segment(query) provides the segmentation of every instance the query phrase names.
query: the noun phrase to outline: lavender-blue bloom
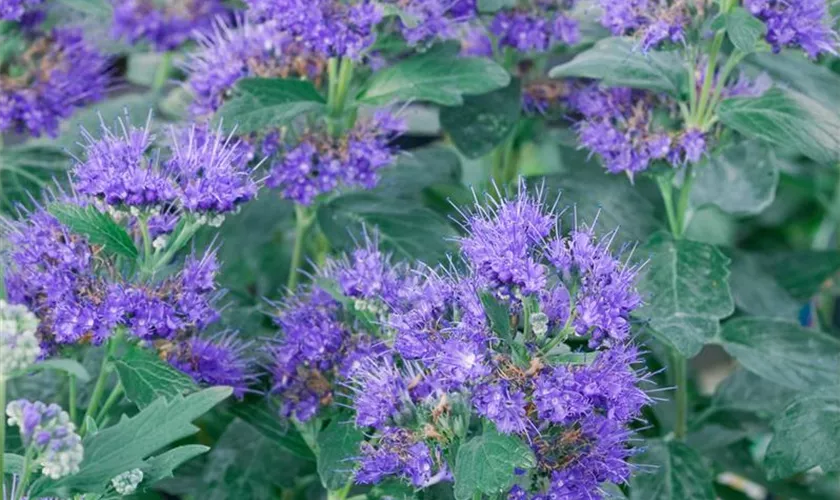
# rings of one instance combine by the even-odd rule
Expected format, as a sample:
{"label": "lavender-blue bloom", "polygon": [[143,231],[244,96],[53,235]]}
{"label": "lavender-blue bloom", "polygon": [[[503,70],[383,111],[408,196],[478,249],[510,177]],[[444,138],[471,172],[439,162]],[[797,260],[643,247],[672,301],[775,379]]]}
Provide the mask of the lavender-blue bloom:
{"label": "lavender-blue bloom", "polygon": [[479,385],[473,395],[473,404],[478,414],[494,422],[499,431],[505,433],[523,433],[530,429],[526,412],[526,397],[524,392],[505,381]]}
{"label": "lavender-blue bloom", "polygon": [[837,54],[838,40],[837,34],[832,29],[830,23],[832,22],[826,0],[745,0],[744,5],[750,12],[765,23],[767,27],[766,41],[772,46],[774,52],[778,52],[787,47],[799,47],[812,59],[823,53]]}
{"label": "lavender-blue bloom", "polygon": [[[440,464],[440,458],[432,454],[428,445],[404,429],[387,426],[373,442],[362,443],[362,456],[359,461],[360,467],[355,476],[357,482],[363,484],[375,484],[390,476],[400,478],[418,488],[426,486],[432,479],[433,475],[438,475],[445,472],[445,464]],[[436,473],[435,468],[439,469]]]}
{"label": "lavender-blue bloom", "polygon": [[15,21],[20,21],[25,14],[42,5],[44,0],[0,0],[0,20]]}
{"label": "lavender-blue bloom", "polygon": [[603,10],[601,24],[610,30],[615,36],[634,35],[639,39],[640,46],[643,51],[648,51],[658,46],[663,42],[668,41],[676,43],[684,40],[684,29],[690,18],[685,2],[677,1],[641,0],[600,0],[600,4]]}
{"label": "lavender-blue bloom", "polygon": [[229,333],[215,338],[193,337],[185,341],[180,341],[169,355],[168,360],[172,365],[190,376],[199,384],[212,385],[223,385],[232,387],[236,397],[242,398],[256,377],[252,370],[252,362],[249,358],[247,352],[249,344],[238,340],[234,334]]}
{"label": "lavender-blue bloom", "polygon": [[102,98],[109,81],[107,74],[108,60],[85,41],[80,30],[65,28],[55,28],[50,33],[33,40],[21,55],[5,62],[0,73],[0,133],[12,130],[38,136],[45,134],[56,136],[61,120],[70,116],[75,109]]}
{"label": "lavender-blue bloom", "polygon": [[266,24],[255,24],[242,20],[238,26],[231,27],[219,22],[213,31],[197,36],[201,47],[187,55],[185,66],[188,76],[187,84],[196,98],[190,108],[194,116],[206,116],[216,111],[231,92],[236,82],[245,77],[307,78],[319,85],[326,67],[325,58],[309,51],[299,42],[287,37],[280,36]]}
{"label": "lavender-blue bloom", "polygon": [[520,9],[502,10],[496,13],[489,27],[490,32],[497,36],[499,48],[509,47],[524,53],[539,53],[548,51],[558,44],[574,45],[580,38],[577,22],[564,14],[563,9],[569,9],[575,4],[574,0],[536,0],[531,7]]}
{"label": "lavender-blue bloom", "polygon": [[154,0],[111,0],[113,7],[113,21],[112,32],[115,38],[121,38],[132,44],[143,42],[149,43],[158,51],[162,52],[176,49],[189,39],[193,31],[208,30],[215,18],[226,13],[227,9],[222,0],[166,0],[162,2]]}
{"label": "lavender-blue bloom", "polygon": [[281,189],[283,196],[303,205],[310,205],[318,195],[330,192],[342,184],[370,189],[378,182],[379,170],[396,163],[396,150],[390,144],[391,138],[403,131],[404,123],[386,111],[379,111],[372,118],[359,120],[353,128],[340,138],[331,137],[323,131],[304,134],[300,141],[285,152],[280,160],[273,166],[266,183],[270,188]]}

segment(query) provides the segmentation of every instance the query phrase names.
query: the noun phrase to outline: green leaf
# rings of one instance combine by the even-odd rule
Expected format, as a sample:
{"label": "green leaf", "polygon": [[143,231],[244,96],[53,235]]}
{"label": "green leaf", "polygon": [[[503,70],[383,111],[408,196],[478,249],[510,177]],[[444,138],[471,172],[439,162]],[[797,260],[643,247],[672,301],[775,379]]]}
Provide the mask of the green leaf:
{"label": "green leaf", "polygon": [[791,149],[818,162],[826,164],[837,162],[840,157],[840,118],[835,110],[793,90],[783,90],[778,88],[769,91],[759,97],[735,97],[724,100],[720,105],[718,113],[722,123],[744,135]]}
{"label": "green leaf", "polygon": [[729,261],[717,248],[707,244],[685,240],[675,240],[667,233],[661,232],[652,236],[650,240],[637,251],[640,258],[650,258],[639,284],[639,290],[646,301],[644,307],[637,313],[639,317],[648,318],[655,334],[673,346],[686,357],[691,357],[698,353],[705,343],[717,334],[720,320],[734,313],[734,305],[728,283],[729,271],[728,267]]}
{"label": "green leaf", "polygon": [[754,215],[760,213],[771,204],[774,199],[779,179],[780,166],[772,150],[753,141],[744,141],[726,148],[711,156],[709,161],[696,170],[696,174],[691,193],[691,201],[694,206],[716,205],[725,212],[735,215]]}
{"label": "green leaf", "polygon": [[400,101],[427,101],[446,106],[456,106],[464,103],[463,95],[480,95],[507,86],[511,78],[506,70],[491,60],[484,58],[462,57],[455,53],[440,51],[431,52],[409,58],[377,72],[370,78],[358,98],[362,102],[370,104],[388,104]]}
{"label": "green leaf", "polygon": [[96,245],[102,245],[104,249],[114,254],[134,260],[138,257],[138,251],[132,239],[123,227],[116,223],[108,214],[101,212],[92,205],[84,207],[72,204],[53,203],[48,208],[49,212],[60,222],[74,232],[86,236],[90,243]]}
{"label": "green leaf", "polygon": [[0,209],[13,212],[17,204],[31,205],[33,193],[39,192],[52,183],[54,179],[62,178],[70,160],[65,151],[51,145],[31,145],[27,144],[19,146],[7,146],[0,149]]}
{"label": "green leaf", "polygon": [[712,406],[717,409],[741,411],[753,413],[762,418],[768,418],[776,415],[783,410],[796,395],[796,391],[770,382],[747,370],[738,368],[723,381],[716,389],[712,401]]}
{"label": "green leaf", "polygon": [[276,444],[299,457],[309,460],[315,460],[313,453],[302,437],[299,432],[278,417],[279,413],[277,409],[271,408],[265,397],[253,397],[229,406],[230,412],[249,424],[255,429]]}
{"label": "green leaf", "polygon": [[[4,453],[3,455],[4,465],[4,475],[7,474],[11,475],[14,474],[19,475],[23,473],[24,457],[20,455],[9,453]],[[2,482],[6,478],[0,477],[0,487],[2,487]],[[4,421],[2,425],[6,425]]]}
{"label": "green leaf", "polygon": [[791,323],[770,318],[743,317],[728,321],[721,330],[720,339],[722,345],[727,352],[739,361],[743,367],[764,378],[785,387],[802,390],[811,390],[816,387],[837,384],[840,364],[840,341],[826,334]]}
{"label": "green leaf", "polygon": [[730,284],[735,303],[738,308],[754,316],[761,316],[796,321],[802,304],[795,299],[779,284],[777,280],[764,269],[754,255],[730,249],[726,254],[732,259],[731,266]]}
{"label": "green leaf", "polygon": [[801,396],[792,402],[772,423],[773,435],[766,452],[764,463],[770,480],[787,477],[806,471],[818,465],[826,472],[840,470],[840,396],[840,388],[836,386],[817,391],[813,394]]}
{"label": "green leaf", "polygon": [[75,360],[59,358],[53,358],[41,361],[40,361],[30,367],[31,372],[47,369],[60,371],[75,376],[78,381],[82,383],[90,382],[91,378],[90,375],[83,365]]}
{"label": "green leaf", "polygon": [[459,157],[451,148],[443,146],[431,146],[416,149],[400,154],[397,163],[392,167],[384,169],[380,180],[373,192],[380,193],[384,196],[395,198],[409,198],[420,199],[425,189],[438,185],[448,185],[457,184],[461,177],[461,163]]}
{"label": "green leaf", "polygon": [[515,469],[529,470],[536,466],[536,459],[530,447],[517,436],[502,434],[493,429],[485,431],[482,435],[472,438],[459,447],[453,473],[455,481],[455,497],[459,500],[472,499],[476,493],[482,493],[492,497],[507,491],[515,481]]}
{"label": "green leaf", "polygon": [[508,340],[512,340],[512,334],[510,320],[510,311],[508,307],[500,302],[492,293],[482,293],[480,299],[484,307],[485,311],[494,331],[499,334],[501,338]]}
{"label": "green leaf", "polygon": [[364,238],[363,234],[366,229],[370,235],[374,230],[378,234],[380,244],[400,258],[420,260],[430,264],[443,260],[453,248],[451,239],[456,234],[453,228],[445,218],[419,204],[403,200],[396,200],[373,193],[351,193],[336,198],[320,206],[317,215],[318,223],[333,248],[337,250],[351,249]]}
{"label": "green leaf", "polygon": [[832,108],[840,101],[840,75],[832,71],[829,67],[814,63],[798,51],[784,51],[779,54],[755,54],[748,59],[771,77],[774,82],[783,83],[786,87],[794,89]]}
{"label": "green leaf", "polygon": [[644,451],[635,457],[633,462],[650,468],[650,472],[638,471],[631,476],[631,500],[712,500],[716,499],[713,487],[713,472],[703,461],[699,454],[684,444],[677,441],[649,440],[644,443]]}
{"label": "green leaf", "polygon": [[586,78],[600,80],[606,85],[612,87],[621,86],[665,92],[678,97],[687,73],[678,52],[663,52],[651,51],[644,53],[640,50],[636,41],[624,38],[611,37],[599,41],[594,47],[579,54],[572,60],[550,70],[549,76],[553,78]]}
{"label": "green leaf", "polygon": [[106,0],[58,0],[58,3],[65,5],[79,12],[93,16],[96,18],[109,20],[113,13],[113,9],[110,3]]}
{"label": "green leaf", "polygon": [[822,285],[840,269],[840,253],[833,251],[821,251],[800,250],[777,252],[756,256],[763,267],[770,272],[781,286],[796,299],[804,301],[809,299],[817,293]]}
{"label": "green leaf", "polygon": [[300,462],[291,454],[241,420],[236,419],[229,424],[208,455],[203,474],[203,487],[196,497],[207,500],[250,499],[263,499],[276,498],[275,488],[292,488],[301,470]]}
{"label": "green leaf", "polygon": [[762,21],[752,15],[742,7],[736,7],[726,14],[726,30],[730,40],[736,48],[745,53],[751,53],[755,51],[760,42],[763,38],[766,31],[766,26]]}
{"label": "green leaf", "polygon": [[72,492],[93,493],[102,493],[111,479],[122,472],[143,467],[145,459],[159,450],[183,438],[196,433],[199,429],[190,423],[230,396],[232,390],[227,387],[213,387],[190,395],[185,398],[177,398],[169,402],[164,398],[159,399],[132,417],[124,417],[115,425],[86,436],[83,441],[85,455],[79,473],[56,480],[41,478],[33,484],[32,496],[69,496]]}
{"label": "green leaf", "polygon": [[228,132],[234,129],[241,134],[246,134],[285,124],[299,116],[323,109],[325,101],[311,82],[293,79],[247,78],[237,82],[235,95],[223,105],[216,115],[215,120],[223,122],[223,126]]}
{"label": "green leaf", "polygon": [[115,359],[114,363],[125,391],[127,398],[142,408],[147,407],[159,398],[172,399],[197,391],[198,387],[192,378],[163,361],[158,356],[146,349],[134,345],[129,347],[121,357]]}
{"label": "green leaf", "polygon": [[521,87],[518,79],[514,79],[508,86],[486,94],[466,97],[462,106],[454,107],[445,107],[440,110],[440,121],[443,128],[461,152],[468,158],[478,158],[490,152],[507,137],[518,123],[521,112]]}
{"label": "green leaf", "polygon": [[317,470],[323,486],[330,491],[341,489],[351,480],[354,474],[354,459],[360,455],[360,445],[364,438],[362,431],[355,426],[354,422],[344,422],[341,417],[335,417],[328,426],[319,432],[317,438]]}
{"label": "green leaf", "polygon": [[[663,227],[655,216],[655,208],[652,203],[625,179],[610,175],[594,165],[587,165],[586,168],[575,168],[567,173],[530,179],[528,184],[536,188],[544,186],[549,200],[554,201],[558,195],[562,206],[575,207],[564,214],[569,227],[573,227],[576,218],[579,223],[589,224],[597,220],[596,230],[601,235],[619,228],[615,242],[634,244],[648,238],[650,234]],[[593,196],[592,192],[598,192],[599,196]]]}
{"label": "green leaf", "polygon": [[172,449],[154,457],[147,459],[142,469],[144,473],[143,485],[152,485],[159,481],[172,477],[175,469],[190,460],[210,450],[209,446],[199,445],[183,445]]}

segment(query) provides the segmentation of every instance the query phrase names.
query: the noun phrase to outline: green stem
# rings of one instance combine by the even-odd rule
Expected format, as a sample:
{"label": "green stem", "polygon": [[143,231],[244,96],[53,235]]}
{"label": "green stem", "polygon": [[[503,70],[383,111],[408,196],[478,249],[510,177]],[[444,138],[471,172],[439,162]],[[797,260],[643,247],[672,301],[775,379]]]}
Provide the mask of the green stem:
{"label": "green stem", "polygon": [[678,238],[682,238],[687,228],[688,222],[686,216],[688,212],[688,207],[690,199],[690,191],[694,181],[693,166],[694,165],[690,164],[685,168],[683,184],[680,189],[680,195],[677,204],[675,218],[676,216],[677,227],[679,232],[674,235]]}
{"label": "green stem", "polygon": [[299,269],[301,265],[303,256],[303,248],[306,234],[314,219],[314,215],[308,212],[307,208],[296,204],[295,207],[295,214],[296,220],[293,251],[290,263],[287,284],[287,289],[289,293],[294,293],[298,280]]}
{"label": "green stem", "polygon": [[6,498],[4,489],[5,481],[4,457],[5,447],[5,430],[6,424],[5,417],[6,395],[6,379],[4,375],[0,374],[0,497]]}
{"label": "green stem", "polygon": [[141,269],[144,274],[150,275],[154,273],[152,258],[153,258],[152,243],[148,223],[148,218],[145,216],[139,216],[137,220],[141,234],[143,245],[143,262]]}
{"label": "green stem", "polygon": [[332,58],[328,60],[328,86],[327,105],[328,115],[327,119],[328,131],[332,136],[336,136],[342,132],[342,120],[344,115],[347,98],[348,97],[354,69],[352,60],[348,59],[338,59]]}
{"label": "green stem", "polygon": [[[718,30],[712,43],[708,59],[702,88],[699,97],[699,101],[694,110],[694,114],[692,117],[692,125],[698,128],[702,126],[701,122],[706,113],[706,109],[710,98],[711,88],[714,81],[715,68],[717,63],[717,58],[724,39],[725,30]],[[693,78],[692,79],[692,85],[696,85]]]}
{"label": "green stem", "polygon": [[118,381],[116,385],[103,405],[96,418],[96,421],[98,425],[102,424],[107,416],[108,411],[116,404],[123,393],[123,388],[122,384]]}
{"label": "green stem", "polygon": [[718,76],[718,82],[715,88],[707,109],[701,120],[701,131],[706,132],[714,122],[714,117],[716,110],[722,99],[723,91],[726,87],[726,83],[731,73],[744,58],[746,54],[740,51],[736,50],[729,58]]}
{"label": "green stem", "polygon": [[676,408],[676,419],[674,431],[676,439],[682,440],[686,437],[687,431],[688,404],[687,391],[687,363],[685,357],[675,350],[672,350],[671,355],[672,364],[671,369],[673,373],[676,390],[676,396],[675,400]]}
{"label": "green stem", "polygon": [[159,266],[167,264],[173,258],[175,253],[196,233],[201,226],[201,224],[195,222],[191,222],[186,225],[183,230],[178,233],[175,240],[168,245],[165,253],[158,258],[156,251],[154,260],[150,267],[156,270]]}
{"label": "green stem", "polygon": [[32,464],[31,464],[34,452],[34,445],[30,444],[25,453],[23,465],[23,473],[19,482],[18,485],[17,491],[13,500],[20,500],[24,498],[24,492],[26,491],[31,473]]}
{"label": "green stem", "polygon": [[110,371],[110,365],[109,361],[114,352],[116,343],[114,339],[112,338],[107,341],[106,350],[100,369],[99,374],[81,425],[80,435],[84,435],[87,430],[87,424],[88,418],[92,419],[96,416],[100,401],[103,395]]}
{"label": "green stem", "polygon": [[70,416],[71,422],[77,425],[77,381],[75,375],[71,374],[68,374],[68,408]]}
{"label": "green stem", "polygon": [[353,480],[351,479],[345,486],[338,490],[328,491],[328,497],[327,495],[328,500],[344,500],[348,497],[349,492],[353,485]]}
{"label": "green stem", "polygon": [[156,71],[152,86],[152,90],[155,92],[162,90],[167,83],[172,66],[172,59],[173,55],[172,52],[165,52],[161,61]]}
{"label": "green stem", "polygon": [[679,233],[679,223],[675,213],[673,199],[673,189],[671,180],[669,176],[657,176],[657,183],[662,196],[670,229],[675,236]]}
{"label": "green stem", "polygon": [[836,167],[837,173],[837,180],[830,204],[822,219],[812,242],[812,249],[817,250],[825,250],[829,248],[832,238],[836,232],[840,221],[840,165]]}

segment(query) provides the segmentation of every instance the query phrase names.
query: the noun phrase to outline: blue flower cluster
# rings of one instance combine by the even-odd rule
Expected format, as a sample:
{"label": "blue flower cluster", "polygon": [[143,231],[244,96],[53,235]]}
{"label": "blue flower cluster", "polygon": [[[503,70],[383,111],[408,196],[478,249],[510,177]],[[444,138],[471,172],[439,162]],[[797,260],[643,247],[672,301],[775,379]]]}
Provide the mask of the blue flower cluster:
{"label": "blue flower cluster", "polygon": [[15,131],[35,136],[46,134],[57,136],[60,120],[69,117],[76,108],[101,99],[109,83],[107,59],[84,40],[81,30],[70,28],[53,28],[50,32],[40,33],[30,28],[24,36],[25,46],[0,67],[0,132]]}
{"label": "blue flower cluster", "polygon": [[572,45],[578,42],[580,35],[577,21],[568,16],[566,11],[574,6],[577,0],[537,0],[509,9],[503,9],[495,14],[489,26],[489,30],[496,38],[499,49],[509,47],[523,53],[537,53],[549,51],[559,44]]}
{"label": "blue flower cluster", "polygon": [[776,53],[784,47],[800,47],[809,57],[814,58],[823,53],[837,54],[838,36],[831,28],[828,7],[825,0],[745,0],[744,5],[751,13],[763,21],[767,27],[766,39]]}
{"label": "blue flower cluster", "polygon": [[13,21],[22,21],[25,15],[31,13],[43,4],[44,0],[0,0],[0,20]]}
{"label": "blue flower cluster", "polygon": [[686,26],[690,19],[686,2],[681,1],[657,0],[600,0],[600,5],[603,9],[602,24],[617,36],[632,35],[638,38],[641,49],[645,51],[653,49],[665,42],[679,43],[684,41]]}
{"label": "blue flower cluster", "polygon": [[[574,227],[567,237],[560,233],[556,214],[547,209],[541,197],[521,193],[514,199],[481,207],[466,216],[465,235],[460,242],[465,272],[396,266],[370,242],[344,260],[328,263],[311,285],[290,301],[280,316],[281,337],[273,350],[275,390],[284,402],[284,414],[306,421],[332,401],[353,407],[356,425],[373,435],[362,447],[356,477],[358,483],[374,483],[393,476],[420,488],[451,478],[445,452],[450,444],[465,437],[472,414],[485,418],[504,434],[513,434],[530,443],[538,460],[528,492],[517,486],[510,494],[520,498],[599,498],[600,485],[607,481],[621,483],[629,479],[629,426],[650,399],[639,386],[646,376],[636,368],[641,352],[631,343],[630,314],[642,302],[634,287],[636,269],[616,259],[609,249],[610,239],[598,240],[587,226]],[[565,342],[573,337],[587,343],[587,352],[572,353]],[[508,324],[494,323],[500,316],[510,320]],[[500,308],[504,314],[494,314],[487,308]]]}
{"label": "blue flower cluster", "polygon": [[166,0],[162,2],[154,0],[111,0],[113,7],[112,33],[115,38],[124,39],[132,45],[143,42],[151,44],[156,50],[162,52],[175,49],[190,39],[194,31],[204,31],[211,27],[215,18],[229,11],[222,0]]}
{"label": "blue flower cluster", "polygon": [[81,437],[75,432],[75,426],[68,414],[55,404],[47,405],[39,401],[33,402],[22,399],[10,402],[5,410],[8,417],[9,425],[18,426],[23,446],[31,450],[26,456],[35,458],[42,469],[43,474],[55,480],[79,472],[84,453]]}

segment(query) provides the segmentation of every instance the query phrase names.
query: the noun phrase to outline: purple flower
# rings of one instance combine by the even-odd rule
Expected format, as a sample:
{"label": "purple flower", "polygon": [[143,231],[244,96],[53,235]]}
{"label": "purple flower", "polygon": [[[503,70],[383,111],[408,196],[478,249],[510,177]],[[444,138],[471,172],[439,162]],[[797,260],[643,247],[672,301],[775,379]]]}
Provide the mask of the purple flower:
{"label": "purple flower", "polygon": [[235,397],[242,398],[255,378],[251,368],[251,362],[247,355],[249,344],[238,340],[234,334],[225,334],[216,338],[206,339],[198,337],[193,337],[177,344],[174,351],[169,354],[168,359],[169,363],[191,377],[199,384],[214,385],[223,385],[233,387]]}
{"label": "purple flower", "polygon": [[506,434],[515,433],[523,433],[527,431],[529,426],[526,414],[526,401],[525,394],[520,390],[510,386],[506,381],[489,383],[478,386],[473,394],[473,404],[478,414],[494,422],[499,431]]}
{"label": "purple flower", "polygon": [[354,393],[353,406],[356,413],[356,424],[360,427],[372,427],[381,429],[388,425],[392,420],[403,409],[403,405],[410,400],[407,383],[402,374],[387,358],[380,356],[374,356],[363,361],[360,367],[354,371],[348,385]]}
{"label": "purple flower", "polygon": [[558,44],[574,45],[580,38],[577,22],[563,14],[558,8],[558,3],[561,7],[568,8],[573,6],[573,1],[564,0],[560,2],[554,2],[541,1],[535,2],[533,10],[502,10],[496,13],[489,27],[490,32],[494,34],[498,40],[499,47],[510,47],[524,53],[539,53],[548,51]]}
{"label": "purple flower", "polygon": [[373,484],[381,482],[385,478],[393,476],[405,480],[417,488],[423,488],[431,482],[433,475],[439,475],[446,470],[435,471],[435,467],[440,468],[428,445],[418,439],[404,429],[391,427],[387,427],[371,442],[362,443],[362,455],[359,461],[360,467],[356,474],[356,482],[363,484]]}
{"label": "purple flower", "polygon": [[823,53],[837,54],[838,39],[830,24],[831,20],[825,0],[745,0],[744,5],[752,14],[763,21],[767,27],[766,39],[776,53],[780,52],[784,47],[799,47],[812,59]]}
{"label": "purple flower", "polygon": [[102,98],[109,81],[107,74],[108,64],[107,59],[89,45],[83,38],[80,29],[56,28],[49,33],[31,41],[28,47],[18,56],[4,62],[3,69],[15,70],[13,75],[0,74],[0,132],[12,130],[38,136],[45,134],[57,136],[60,121],[70,116],[75,109]]}
{"label": "purple flower", "polygon": [[[219,22],[211,32],[201,33],[197,36],[201,48],[188,54],[185,66],[188,75],[188,85],[195,97],[190,109],[194,116],[206,116],[216,111],[233,89],[236,82],[247,77],[307,78],[319,85],[325,71],[326,62],[324,57],[309,51],[299,42],[287,37],[279,37],[275,31],[265,24],[256,24],[241,20],[235,28]],[[265,157],[271,155],[264,150]]]}
{"label": "purple flower", "polygon": [[603,10],[601,24],[610,30],[614,36],[635,35],[640,39],[640,46],[643,51],[648,51],[658,46],[663,42],[668,41],[676,43],[684,40],[684,30],[690,19],[690,15],[683,2],[661,2],[653,0],[600,0],[600,4]]}
{"label": "purple flower", "polygon": [[[150,132],[151,114],[149,118],[144,128],[138,128],[122,120],[118,122],[120,132],[114,132],[103,123],[99,140],[84,130],[86,142],[85,161],[78,160],[74,168],[73,183],[78,193],[94,197],[111,206],[161,209],[170,216],[174,207],[193,214],[218,215],[234,211],[243,203],[256,196],[257,186],[247,165],[251,157],[250,149],[230,136],[222,135],[221,130],[213,131],[203,126],[193,126],[183,131],[171,130],[172,147],[166,160],[161,159],[161,150],[152,148],[155,138]],[[156,223],[159,229],[167,221],[158,219]]]}
{"label": "purple flower", "polygon": [[34,9],[41,6],[44,0],[0,0],[0,20],[15,21],[19,21],[23,18],[25,14],[29,13]]}
{"label": "purple flower", "polygon": [[113,8],[113,20],[112,33],[115,38],[123,38],[130,44],[145,42],[150,43],[157,51],[162,52],[176,49],[189,39],[194,31],[208,29],[216,17],[226,13],[227,9],[221,0],[167,0],[160,2],[153,0],[112,0]]}
{"label": "purple flower", "polygon": [[81,437],[75,432],[75,426],[68,414],[55,404],[47,405],[39,401],[33,402],[23,399],[10,402],[5,409],[9,425],[19,426],[21,438],[25,446],[29,448],[27,456],[35,460],[40,467],[43,474],[53,479],[58,479],[64,476],[77,473],[84,456]]}
{"label": "purple flower", "polygon": [[266,182],[269,187],[281,190],[284,197],[291,199],[302,205],[310,205],[318,195],[333,191],[341,184],[371,189],[378,183],[379,170],[396,163],[396,151],[389,143],[395,134],[402,132],[404,124],[386,111],[379,111],[371,119],[362,119],[345,135],[336,139],[323,132],[305,134],[299,143],[291,147],[273,167]]}
{"label": "purple flower", "polygon": [[[477,14],[476,0],[456,0],[455,2],[435,0],[411,0],[407,1],[391,0],[386,0],[385,4],[392,4],[401,10],[401,14],[398,20],[398,28],[409,45],[413,46],[423,43],[430,43],[439,39],[449,39],[456,38],[458,34],[458,27],[464,22],[474,18]],[[411,21],[404,23],[404,18]]]}

